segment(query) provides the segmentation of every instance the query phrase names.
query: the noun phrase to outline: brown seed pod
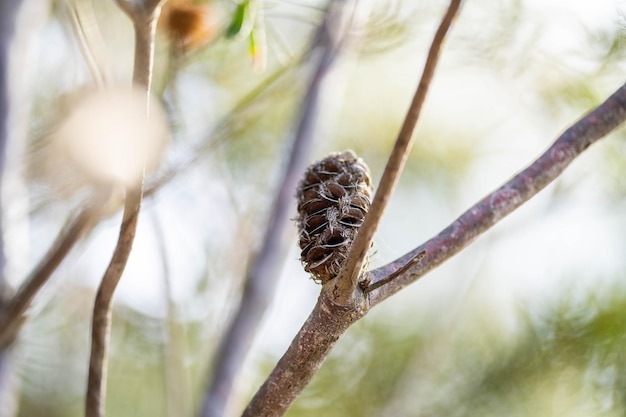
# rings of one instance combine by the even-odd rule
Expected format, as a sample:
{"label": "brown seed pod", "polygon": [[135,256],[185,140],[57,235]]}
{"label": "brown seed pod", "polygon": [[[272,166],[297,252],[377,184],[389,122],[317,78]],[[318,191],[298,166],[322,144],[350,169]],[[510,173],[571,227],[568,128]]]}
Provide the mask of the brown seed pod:
{"label": "brown seed pod", "polygon": [[301,257],[305,270],[311,274],[313,279],[323,284],[337,276],[348,255],[353,240],[369,209],[373,191],[371,184],[369,169],[362,159],[358,158],[353,151],[347,150],[340,153],[334,153],[311,165],[306,171],[298,189],[298,212],[299,246],[301,250]]}

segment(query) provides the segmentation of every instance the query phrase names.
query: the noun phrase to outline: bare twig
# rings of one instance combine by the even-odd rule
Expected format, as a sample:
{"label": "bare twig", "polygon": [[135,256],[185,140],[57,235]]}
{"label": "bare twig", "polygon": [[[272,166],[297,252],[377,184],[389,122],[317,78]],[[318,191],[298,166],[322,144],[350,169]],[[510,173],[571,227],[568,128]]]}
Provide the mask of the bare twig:
{"label": "bare twig", "polygon": [[[85,411],[86,417],[100,417],[104,416],[108,352],[108,345],[111,327],[111,304],[114,292],[124,270],[131,251],[136,231],[143,195],[143,176],[135,188],[127,188],[122,223],[117,244],[111,260],[103,277],[95,299],[92,323],[92,339]],[[117,0],[118,5],[125,11],[132,20],[135,32],[135,54],[133,78],[133,84],[146,88],[146,117],[149,112],[149,99],[154,52],[154,44],[157,20],[164,0],[148,0],[132,3],[127,0]]]}
{"label": "bare twig", "polygon": [[19,390],[20,386],[19,376],[17,374],[17,363],[14,358],[15,350],[15,346],[10,346],[0,350],[0,403],[2,406],[0,409],[0,417],[16,417],[18,409],[20,396]]}
{"label": "bare twig", "polygon": [[368,306],[361,299],[357,307],[347,307],[339,305],[333,300],[332,287],[327,285],[323,288],[317,303],[306,321],[279,362],[255,395],[241,417],[278,417],[283,416],[293,402],[316,373],[338,339],[352,324],[365,315]]}
{"label": "bare twig", "polygon": [[[11,41],[14,35],[15,28],[14,27],[18,10],[21,4],[20,0],[8,1],[0,2],[0,176],[4,176],[5,154],[10,129],[11,93],[9,76],[10,62],[9,58]],[[3,233],[0,233],[0,310],[9,290],[4,274],[5,255],[4,250],[4,238]]]}
{"label": "bare twig", "polygon": [[[357,286],[357,281],[345,276],[351,269],[344,267],[343,274],[324,285],[316,306],[291,344],[272,372],[259,389],[244,412],[243,417],[278,417],[283,415],[315,374],[338,339],[351,325],[366,314],[369,308],[366,296],[363,290]],[[372,214],[374,217],[364,235],[360,232],[363,255],[370,245],[371,239],[393,189],[411,143],[411,136],[437,62],[437,57],[445,35],[459,7],[460,0],[452,0],[449,7],[433,41],[422,79],[416,93],[393,153],[383,176],[383,190],[376,194],[375,201],[377,205],[373,214],[371,207],[367,219]],[[362,259],[356,259],[361,252],[353,248],[352,259],[353,267],[360,270]],[[416,263],[422,256],[414,253]],[[415,264],[409,258],[403,264]]]}
{"label": "bare twig", "polygon": [[255,105],[264,95],[268,90],[273,88],[281,82],[284,82],[285,77],[294,66],[303,59],[299,58],[291,65],[280,68],[267,77],[248,93],[243,97],[239,101],[217,125],[215,129],[204,139],[189,152],[189,156],[180,161],[174,162],[155,178],[147,182],[144,194],[146,198],[155,194],[179,174],[195,164],[198,163],[201,158],[206,155],[206,151],[228,139],[235,136],[235,132],[240,123],[238,121],[241,114],[247,111]]}
{"label": "bare twig", "polygon": [[[5,154],[9,139],[11,112],[15,112],[15,103],[11,101],[14,96],[11,92],[9,76],[10,70],[10,49],[11,41],[14,35],[16,18],[21,5],[21,0],[10,0],[0,2],[0,184],[4,183],[5,173]],[[12,371],[13,361],[12,350],[0,344],[0,405],[1,403],[0,417],[11,417],[17,414],[17,404],[19,395],[16,391],[17,387],[14,380]],[[0,225],[0,316],[6,310],[6,303],[9,299],[12,291],[5,277],[5,231]],[[6,204],[4,204],[0,209],[4,212]]]}
{"label": "bare twig", "polygon": [[100,32],[91,0],[75,0],[68,1],[64,8],[67,14],[70,25],[84,60],[95,84],[100,87],[107,85],[109,83],[110,77],[104,53],[105,48],[101,33]]}
{"label": "bare twig", "polygon": [[316,68],[303,101],[296,134],[293,136],[289,160],[283,173],[278,192],[272,204],[270,215],[260,252],[249,267],[239,308],[220,343],[216,357],[208,390],[203,402],[202,417],[220,417],[224,415],[233,387],[235,380],[274,292],[278,275],[278,270],[285,253],[284,243],[293,202],[293,194],[300,176],[306,165],[307,156],[311,147],[318,111],[319,94],[323,81],[339,51],[339,45],[329,32],[335,28],[328,27],[342,10],[329,10],[315,37],[314,44],[310,50],[321,50]]}
{"label": "bare twig", "polygon": [[94,223],[99,216],[100,209],[106,201],[98,198],[87,204],[73,220],[63,229],[50,249],[26,279],[23,284],[0,313],[0,349],[11,343],[21,327],[25,318],[24,314],[35,296],[47,281],[88,227]]}
{"label": "bare twig", "polygon": [[336,281],[338,292],[345,299],[341,302],[350,303],[350,299],[357,288],[357,283],[373,238],[394,190],[407,158],[413,141],[413,134],[438,62],[439,55],[446,35],[457,14],[461,4],[461,0],[452,0],[438,28],[431,45],[421,78],[400,132],[386,166],[369,211],[353,243],[348,257]]}
{"label": "bare twig", "polygon": [[184,342],[185,338],[184,331],[180,329],[176,305],[173,295],[171,268],[168,256],[166,240],[166,233],[163,227],[157,211],[153,209],[148,213],[151,220],[156,238],[163,275],[165,312],[165,319],[163,325],[164,338],[163,345],[163,365],[165,413],[166,417],[188,416],[190,407],[193,403],[190,399],[191,394],[186,373],[184,369]]}
{"label": "bare twig", "polygon": [[[315,308],[281,360],[254,397],[243,416],[249,417],[256,416],[281,416],[316,372],[334,343],[351,324],[366,314],[367,310],[385,300],[459,252],[477,237],[536,194],[564,171],[567,166],[591,144],[605,136],[626,120],[626,84],[593,111],[568,129],[544,154],[518,175],[475,205],[435,237],[397,260],[368,273],[372,288],[392,275],[400,274],[386,284],[368,294],[368,301],[362,301],[354,307],[336,311],[340,306],[334,303],[331,281],[324,288]],[[421,253],[425,254],[418,263],[411,263],[411,259],[419,258]],[[412,266],[405,270],[407,263]]]}
{"label": "bare twig", "polygon": [[102,417],[104,413],[106,386],[108,347],[111,325],[111,303],[115,289],[124,270],[131,250],[137,226],[139,210],[142,198],[141,188],[127,190],[122,224],[117,244],[111,260],[103,277],[95,299],[92,321],[91,349],[86,400],[86,417]]}
{"label": "bare twig", "polygon": [[481,200],[436,236],[400,258],[369,273],[372,286],[392,274],[410,259],[424,250],[426,254],[420,263],[414,265],[392,281],[370,294],[370,305],[374,306],[402,289],[459,252],[475,239],[536,194],[561,174],[572,161],[593,143],[605,136],[626,120],[626,85],[624,85],[599,106],[564,132],[547,151],[525,169],[501,187]]}
{"label": "bare twig", "polygon": [[383,278],[378,280],[374,283],[370,283],[368,279],[360,283],[365,294],[367,294],[389,283],[395,279],[403,275],[421,261],[426,255],[426,251],[422,250],[413,257],[409,259],[407,263],[399,267],[399,268]]}

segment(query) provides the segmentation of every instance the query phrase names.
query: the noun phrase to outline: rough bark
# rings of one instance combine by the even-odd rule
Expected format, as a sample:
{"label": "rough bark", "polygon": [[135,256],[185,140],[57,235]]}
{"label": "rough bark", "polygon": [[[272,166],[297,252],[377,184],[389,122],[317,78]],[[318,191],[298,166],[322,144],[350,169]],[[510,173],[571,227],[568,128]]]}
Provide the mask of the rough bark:
{"label": "rough bark", "polygon": [[285,353],[251,401],[244,412],[242,417],[278,417],[283,415],[316,373],[339,338],[352,324],[365,315],[368,309],[365,298],[361,296],[355,300],[354,305],[348,307],[339,305],[333,300],[337,296],[332,292],[337,288],[330,282],[323,289],[313,310]]}

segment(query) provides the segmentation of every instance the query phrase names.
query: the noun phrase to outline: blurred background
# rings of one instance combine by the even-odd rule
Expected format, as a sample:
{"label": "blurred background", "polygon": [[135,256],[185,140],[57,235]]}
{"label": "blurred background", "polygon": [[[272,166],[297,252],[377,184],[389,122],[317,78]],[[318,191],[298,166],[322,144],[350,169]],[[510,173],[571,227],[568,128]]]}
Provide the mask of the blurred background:
{"label": "blurred background", "polygon": [[[379,306],[347,332],[287,416],[622,416],[626,410],[626,142],[621,129],[587,150],[555,182],[450,261]],[[135,246],[115,297],[107,408],[109,416],[192,416],[197,413],[215,350],[240,296],[248,260],[257,252],[306,84],[301,57],[323,15],[324,3],[311,0],[264,0],[251,24],[237,26],[238,5],[231,1],[170,0],[158,30],[154,93],[161,101],[172,134],[159,169],[148,178],[148,189]],[[465,210],[531,162],[570,125],[624,84],[626,44],[625,1],[467,0],[448,40],[417,131],[416,143],[372,249],[371,267],[392,261],[438,233]],[[17,286],[43,254],[92,187],[54,149],[54,132],[67,116],[67,106],[99,78],[115,85],[128,85],[132,72],[133,36],[130,22],[112,1],[66,0],[24,0],[16,23],[19,76],[13,84],[20,96],[19,141],[9,149],[6,227],[10,283]],[[431,39],[448,2],[371,1],[366,17],[354,25],[361,37],[357,48],[347,51],[330,74],[325,90],[311,162],[330,152],[351,148],[369,164],[376,185],[417,83]],[[83,239],[36,298],[16,346],[15,373],[19,381],[20,417],[82,416],[89,350],[90,317],[95,290],[111,256],[121,218],[116,208]],[[231,415],[238,415],[280,357],[314,305],[320,289],[300,266],[294,223],[289,252],[285,256],[277,292],[237,384]],[[191,21],[167,17],[179,10],[190,10]]]}

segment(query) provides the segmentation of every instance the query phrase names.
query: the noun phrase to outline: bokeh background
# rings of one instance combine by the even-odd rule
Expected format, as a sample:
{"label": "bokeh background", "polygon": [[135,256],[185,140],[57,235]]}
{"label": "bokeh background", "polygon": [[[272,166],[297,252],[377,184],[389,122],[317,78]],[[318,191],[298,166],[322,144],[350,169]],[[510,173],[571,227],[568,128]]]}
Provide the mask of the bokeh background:
{"label": "bokeh background", "polygon": [[[626,411],[626,140],[621,129],[590,148],[556,181],[449,262],[379,306],[346,333],[311,384],[288,412],[288,416],[622,416]],[[197,412],[218,342],[236,307],[249,259],[256,253],[307,81],[299,59],[322,15],[323,2],[264,0],[261,10],[267,43],[251,48],[249,37],[223,35],[237,7],[233,1],[190,2],[204,11],[198,44],[181,46],[175,33],[159,27],[154,88],[166,111],[172,135],[160,169],[149,180],[168,178],[146,199],[134,250],[115,298],[107,410],[109,416],[192,416]],[[470,206],[532,161],[566,128],[625,82],[626,2],[618,1],[467,0],[448,40],[417,131],[416,144],[376,239],[371,258],[372,267],[390,262],[439,232]],[[93,66],[88,65],[71,19],[75,10],[100,36],[91,46],[100,59],[96,66],[112,84],[128,85],[132,71],[133,36],[130,23],[112,1],[25,0],[18,24],[20,78],[13,83],[21,98],[21,142],[14,144],[7,228],[11,284],[18,285],[91,189],[52,149],[54,132],[67,115],[65,103],[93,85]],[[352,148],[369,164],[376,185],[415,88],[432,36],[447,2],[440,0],[423,2],[395,0],[372,2],[368,21],[358,22],[359,48],[348,51],[333,70],[324,91],[312,162],[329,152]],[[82,416],[89,348],[89,325],[94,293],[115,244],[120,216],[114,209],[73,251],[36,299],[18,341],[15,368],[23,417]],[[315,303],[320,288],[301,270],[294,225],[290,250],[285,256],[278,289],[239,379],[231,412],[236,416],[282,354]]]}

